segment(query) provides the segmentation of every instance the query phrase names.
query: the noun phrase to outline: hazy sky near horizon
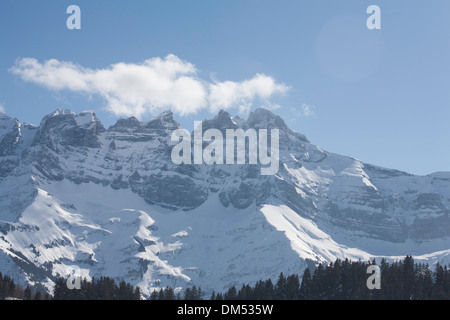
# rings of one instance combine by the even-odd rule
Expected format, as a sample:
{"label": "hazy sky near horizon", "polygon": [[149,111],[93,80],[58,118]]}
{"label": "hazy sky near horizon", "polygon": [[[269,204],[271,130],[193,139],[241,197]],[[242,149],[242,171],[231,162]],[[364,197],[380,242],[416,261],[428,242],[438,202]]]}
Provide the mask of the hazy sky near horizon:
{"label": "hazy sky near horizon", "polygon": [[[145,121],[165,110],[172,109],[177,120],[190,130],[194,121],[212,117],[221,109],[244,118],[257,107],[269,108],[282,117],[291,128],[306,135],[311,142],[328,151],[355,157],[365,162],[418,174],[450,170],[450,1],[384,0],[313,1],[285,0],[280,1],[266,0],[193,1],[43,0],[39,1],[1,0],[0,5],[0,110],[24,122],[38,124],[43,116],[59,108],[70,109],[75,112],[93,109],[106,127],[115,123],[118,118],[134,115]],[[77,4],[81,10],[81,30],[69,30],[66,25],[68,5]],[[369,30],[365,24],[369,16],[366,12],[369,5],[378,5],[381,10],[381,30]]]}

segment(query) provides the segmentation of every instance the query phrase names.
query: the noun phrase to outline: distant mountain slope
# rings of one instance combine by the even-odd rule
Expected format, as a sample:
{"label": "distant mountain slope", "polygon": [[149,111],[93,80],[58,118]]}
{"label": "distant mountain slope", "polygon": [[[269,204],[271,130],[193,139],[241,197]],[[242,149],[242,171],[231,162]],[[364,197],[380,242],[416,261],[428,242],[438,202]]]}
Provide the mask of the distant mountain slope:
{"label": "distant mountain slope", "polygon": [[84,277],[110,276],[140,286],[145,296],[153,289],[167,286],[182,288],[194,284],[206,291],[222,291],[233,284],[249,283],[286,273],[300,273],[308,266],[338,258],[367,259],[375,257],[400,258],[410,254],[422,261],[450,263],[450,173],[443,172],[425,176],[417,176],[364,163],[356,159],[327,152],[309,142],[305,136],[288,128],[283,119],[264,109],[257,109],[245,120],[221,110],[217,116],[202,123],[203,129],[278,129],[280,133],[279,171],[276,175],[261,176],[260,165],[175,165],[171,159],[171,132],[181,127],[169,111],[147,122],[141,122],[134,118],[122,119],[106,130],[93,112],[76,113],[59,109],[43,118],[38,127],[22,123],[0,113],[0,271],[27,282],[50,289],[56,276],[68,276],[73,265],[79,266]]}

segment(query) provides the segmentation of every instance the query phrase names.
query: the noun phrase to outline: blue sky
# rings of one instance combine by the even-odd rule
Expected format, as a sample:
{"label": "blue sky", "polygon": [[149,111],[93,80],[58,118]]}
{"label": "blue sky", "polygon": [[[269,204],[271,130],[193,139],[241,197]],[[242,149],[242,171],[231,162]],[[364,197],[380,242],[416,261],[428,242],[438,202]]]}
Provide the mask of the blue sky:
{"label": "blue sky", "polygon": [[[39,124],[42,117],[60,107],[75,111],[94,110],[107,127],[119,118],[135,113],[143,120],[148,120],[172,103],[176,106],[176,119],[191,130],[194,121],[212,117],[220,106],[235,115],[247,116],[249,111],[260,106],[273,108],[275,113],[283,117],[291,128],[305,134],[311,142],[328,151],[355,157],[366,162],[418,174],[427,174],[437,171],[450,171],[450,12],[450,0],[421,1],[407,0],[289,1],[248,0],[232,1],[157,1],[77,0],[67,1],[43,0],[39,1],[1,0],[0,5],[0,105],[7,114],[24,122]],[[381,8],[381,30],[367,30],[367,7],[373,3]],[[73,3],[81,8],[81,30],[68,30],[66,8]],[[149,75],[160,77],[168,86],[141,87],[144,92],[139,92],[139,81]],[[135,71],[143,77],[132,78]]]}

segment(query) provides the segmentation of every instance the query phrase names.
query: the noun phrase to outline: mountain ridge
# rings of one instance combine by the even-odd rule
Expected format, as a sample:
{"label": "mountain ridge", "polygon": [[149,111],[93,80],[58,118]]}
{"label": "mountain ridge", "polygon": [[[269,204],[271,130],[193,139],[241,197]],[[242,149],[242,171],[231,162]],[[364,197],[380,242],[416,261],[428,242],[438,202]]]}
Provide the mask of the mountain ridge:
{"label": "mountain ridge", "polygon": [[0,201],[2,208],[0,219],[0,270],[16,272],[24,282],[38,283],[49,291],[56,276],[68,274],[71,265],[78,265],[86,277],[105,275],[125,280],[140,287],[147,297],[152,290],[169,285],[178,289],[194,284],[201,284],[203,289],[221,291],[235,281],[239,284],[278,275],[280,271],[297,274],[307,266],[344,257],[367,259],[375,257],[395,258],[411,254],[422,260],[448,262],[450,249],[450,172],[442,172],[421,176],[364,163],[357,159],[328,152],[313,144],[302,134],[290,129],[280,116],[262,108],[252,111],[247,120],[231,116],[227,111],[221,111],[213,118],[202,121],[203,129],[267,129],[276,128],[280,130],[280,164],[278,173],[273,176],[261,176],[258,165],[174,165],[170,156],[175,142],[171,141],[171,131],[182,128],[169,110],[146,122],[130,117],[105,128],[92,110],[78,114],[68,110],[58,109],[44,117],[39,126],[26,125],[5,115],[0,117]]}

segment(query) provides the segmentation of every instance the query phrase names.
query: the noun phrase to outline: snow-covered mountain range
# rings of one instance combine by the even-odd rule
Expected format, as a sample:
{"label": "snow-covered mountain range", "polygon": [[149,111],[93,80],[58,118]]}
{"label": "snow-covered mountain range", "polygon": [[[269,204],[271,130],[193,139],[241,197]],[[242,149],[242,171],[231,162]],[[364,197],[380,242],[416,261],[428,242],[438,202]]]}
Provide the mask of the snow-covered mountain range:
{"label": "snow-covered mountain range", "polygon": [[133,117],[120,120],[106,130],[93,112],[76,113],[59,109],[43,118],[39,126],[22,123],[0,113],[0,271],[16,280],[51,289],[56,276],[68,276],[75,265],[81,268],[82,277],[110,276],[140,286],[145,297],[154,289],[168,285],[179,289],[194,285],[201,286],[204,291],[223,291],[233,284],[253,283],[261,279],[276,278],[280,272],[301,274],[306,267],[338,258],[363,259],[386,257],[391,260],[413,254],[414,259],[432,264],[438,261],[447,265],[450,261],[450,171],[418,176],[365,163],[353,158],[327,152],[309,142],[305,136],[288,128],[281,118],[264,109],[257,109],[245,120],[221,110],[215,118],[203,121],[203,129],[280,129],[279,172],[274,176],[261,176],[259,165],[175,165],[171,160],[171,132],[181,127],[169,111],[147,122],[141,122]]}

